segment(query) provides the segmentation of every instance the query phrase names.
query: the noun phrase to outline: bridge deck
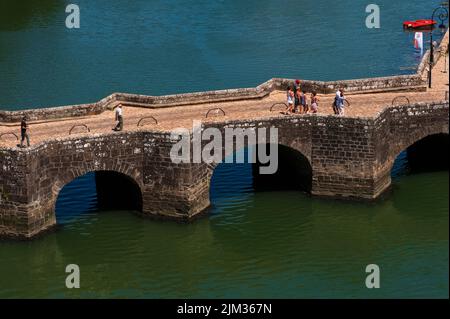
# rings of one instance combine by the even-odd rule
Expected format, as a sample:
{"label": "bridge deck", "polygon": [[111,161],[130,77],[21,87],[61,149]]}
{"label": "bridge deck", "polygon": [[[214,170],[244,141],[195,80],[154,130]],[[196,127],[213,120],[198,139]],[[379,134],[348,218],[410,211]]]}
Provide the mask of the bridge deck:
{"label": "bridge deck", "polygon": [[[274,91],[267,97],[261,100],[251,100],[215,103],[154,109],[139,107],[124,107],[124,129],[128,131],[136,130],[138,121],[144,116],[154,116],[159,121],[159,125],[149,124],[144,127],[149,129],[165,131],[180,127],[191,128],[193,119],[205,121],[205,113],[212,108],[221,108],[226,112],[225,116],[211,114],[207,121],[220,121],[236,119],[246,119],[272,117],[277,116],[284,117],[290,115],[283,115],[280,108],[270,112],[270,108],[274,103],[285,102],[286,93],[282,91]],[[407,92],[403,93],[393,92],[365,94],[350,94],[346,95],[352,105],[346,109],[346,117],[373,117],[383,109],[390,106],[394,98],[398,96],[407,96],[411,103],[424,102],[442,101],[448,88],[448,72],[443,74],[445,59],[441,58],[433,69],[433,88],[423,92]],[[52,138],[68,136],[70,130],[74,125],[85,124],[90,128],[91,134],[98,133],[110,133],[114,124],[114,112],[108,111],[101,114],[86,117],[70,118],[40,122],[30,122],[30,133],[32,145]],[[319,114],[332,114],[332,102],[334,98],[334,94],[320,96]],[[0,134],[10,132],[20,135],[20,128],[18,123],[0,123]],[[5,135],[0,140],[0,147],[15,147],[17,142],[13,136]],[[74,129],[73,134],[85,134],[82,127]],[[448,59],[446,69],[448,71]]]}

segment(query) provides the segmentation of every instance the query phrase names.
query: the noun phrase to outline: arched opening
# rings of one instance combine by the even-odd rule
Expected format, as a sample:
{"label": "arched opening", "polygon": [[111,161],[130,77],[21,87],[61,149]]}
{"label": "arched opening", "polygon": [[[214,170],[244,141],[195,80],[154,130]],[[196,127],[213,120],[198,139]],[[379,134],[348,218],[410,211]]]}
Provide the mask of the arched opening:
{"label": "arched opening", "polygon": [[88,173],[75,179],[63,187],[58,196],[55,206],[55,212],[58,223],[64,224],[67,221],[86,213],[102,211],[142,211],[142,194],[139,185],[130,177],[124,174],[113,171],[97,171]]}
{"label": "arched opening", "polygon": [[[292,148],[282,145],[278,145],[278,170],[273,174],[261,174],[259,168],[266,165],[264,165],[257,161],[257,162],[253,164],[253,183],[255,191],[269,191],[296,190],[310,193],[312,186],[312,168],[307,158],[300,152]],[[269,150],[269,145],[267,145],[265,150]]]}
{"label": "arched opening", "polygon": [[395,160],[391,173],[392,177],[396,178],[400,176],[417,173],[441,171],[448,170],[449,166],[449,134],[444,133],[440,133],[427,136],[411,145],[401,152]]}
{"label": "arched opening", "polygon": [[[278,156],[274,157],[278,160],[277,171],[273,174],[261,174],[260,169],[268,164],[262,164],[257,160],[255,164],[248,160],[254,152],[258,152],[258,146],[248,147],[238,151],[232,155],[236,159],[238,153],[242,153],[245,163],[227,163],[225,162],[218,165],[214,170],[210,184],[210,199],[213,206],[217,208],[233,206],[234,208],[245,204],[253,194],[260,192],[289,191],[298,191],[310,193],[312,185],[312,168],[307,158],[301,153],[289,147],[278,144]],[[269,157],[269,153],[270,147],[266,144],[266,152]]]}

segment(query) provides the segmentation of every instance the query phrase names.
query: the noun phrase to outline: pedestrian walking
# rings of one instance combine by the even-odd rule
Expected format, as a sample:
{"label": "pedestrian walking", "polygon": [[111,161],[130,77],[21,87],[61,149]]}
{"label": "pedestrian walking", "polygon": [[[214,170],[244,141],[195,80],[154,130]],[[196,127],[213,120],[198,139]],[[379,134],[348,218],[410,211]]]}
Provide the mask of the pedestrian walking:
{"label": "pedestrian walking", "polygon": [[338,88],[337,89],[335,97],[333,104],[333,111],[335,115],[337,115],[339,114],[339,110],[338,105],[339,107],[339,101],[341,97],[341,92],[343,92],[344,91]]}
{"label": "pedestrian walking", "polygon": [[345,98],[344,93],[342,90],[340,93],[340,98],[339,96],[337,104],[338,114],[340,116],[344,116],[345,112],[345,107],[344,102],[345,104]]}
{"label": "pedestrian walking", "polygon": [[24,142],[26,139],[27,144],[27,147],[30,147],[29,127],[26,116],[25,115],[22,119],[21,124],[21,138],[20,147],[24,147]]}
{"label": "pedestrian walking", "polygon": [[115,115],[117,123],[117,124],[113,130],[118,131],[122,131],[123,129],[123,113],[122,104],[119,104],[116,109],[115,111]]}

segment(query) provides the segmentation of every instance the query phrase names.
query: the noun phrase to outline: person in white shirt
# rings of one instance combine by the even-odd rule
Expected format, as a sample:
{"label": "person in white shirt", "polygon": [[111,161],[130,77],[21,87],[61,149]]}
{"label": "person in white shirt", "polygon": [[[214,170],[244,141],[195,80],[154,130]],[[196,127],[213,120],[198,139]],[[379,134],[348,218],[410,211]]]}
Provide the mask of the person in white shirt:
{"label": "person in white shirt", "polygon": [[117,123],[117,124],[113,130],[118,131],[122,131],[123,129],[123,115],[122,104],[119,104],[116,109],[115,111],[115,115]]}
{"label": "person in white shirt", "polygon": [[345,92],[341,91],[340,96],[338,99],[337,105],[338,113],[339,116],[344,116],[345,104],[344,105],[345,100],[344,93]]}
{"label": "person in white shirt", "polygon": [[337,88],[337,89],[333,105],[333,108],[334,114],[338,115],[339,113],[339,102],[341,97],[341,93],[342,93],[341,89]]}

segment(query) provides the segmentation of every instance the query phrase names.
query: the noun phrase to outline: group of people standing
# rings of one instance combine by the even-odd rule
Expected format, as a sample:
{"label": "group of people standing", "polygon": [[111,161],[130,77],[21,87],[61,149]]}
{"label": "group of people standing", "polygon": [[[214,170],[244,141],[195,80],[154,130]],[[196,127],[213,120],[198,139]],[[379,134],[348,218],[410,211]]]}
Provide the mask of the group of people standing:
{"label": "group of people standing", "polygon": [[307,114],[308,112],[317,113],[318,111],[318,105],[319,99],[316,92],[314,90],[310,96],[310,104],[308,104],[308,99],[305,92],[301,89],[299,80],[296,80],[292,88],[291,85],[287,91],[287,104],[288,106],[286,112],[288,113],[292,113]]}
{"label": "group of people standing", "polygon": [[[317,113],[319,105],[319,97],[317,96],[317,92],[313,91],[310,96],[310,102],[308,105],[308,99],[305,91],[302,90],[300,86],[300,80],[296,80],[293,85],[288,87],[287,92],[287,107],[286,114],[293,113],[305,114],[310,113]],[[333,104],[333,113],[340,116],[344,116],[345,102],[345,98],[343,89],[338,88],[336,94]]]}

